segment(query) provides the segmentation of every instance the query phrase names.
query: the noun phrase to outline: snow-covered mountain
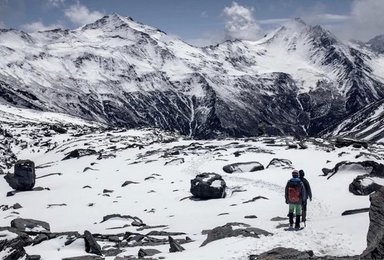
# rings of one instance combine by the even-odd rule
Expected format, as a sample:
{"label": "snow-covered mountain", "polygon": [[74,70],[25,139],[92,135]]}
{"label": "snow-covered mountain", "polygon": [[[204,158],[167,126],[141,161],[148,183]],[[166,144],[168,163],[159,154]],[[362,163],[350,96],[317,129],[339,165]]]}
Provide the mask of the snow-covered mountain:
{"label": "snow-covered mountain", "polygon": [[382,100],[384,96],[384,56],[373,52],[368,48],[343,43],[330,33],[319,26],[308,26],[299,18],[257,41],[228,41],[218,45],[202,48],[193,47],[155,28],[135,22],[130,18],[113,14],[75,30],[59,29],[28,34],[13,29],[0,31],[0,52],[3,57],[0,61],[0,102],[41,110],[65,113],[103,123],[126,127],[151,126],[172,130],[198,138],[214,137],[220,134],[235,136],[253,136],[261,134],[307,136],[313,136],[334,130],[342,120],[374,102]]}

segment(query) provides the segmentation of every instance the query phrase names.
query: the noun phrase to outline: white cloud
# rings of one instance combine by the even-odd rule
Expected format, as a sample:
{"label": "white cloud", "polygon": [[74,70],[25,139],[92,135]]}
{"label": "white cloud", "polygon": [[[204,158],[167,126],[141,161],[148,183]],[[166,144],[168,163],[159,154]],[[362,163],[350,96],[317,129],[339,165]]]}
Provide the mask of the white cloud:
{"label": "white cloud", "polygon": [[367,40],[379,34],[384,34],[384,0],[355,0],[352,5],[351,18],[352,22],[349,28],[352,33],[354,32],[360,39]]}
{"label": "white cloud", "polygon": [[33,22],[28,24],[24,24],[19,27],[24,31],[28,32],[32,32],[41,31],[50,30],[62,27],[60,24],[45,25],[40,21],[36,21],[38,22]]}
{"label": "white cloud", "polygon": [[104,14],[100,12],[96,11],[91,11],[85,6],[81,5],[78,3],[76,4],[71,6],[64,11],[65,16],[73,23],[77,25],[82,25],[94,22],[104,16]]}
{"label": "white cloud", "polygon": [[4,22],[0,21],[0,28],[6,28],[6,26]]}
{"label": "white cloud", "polygon": [[224,7],[223,14],[226,20],[225,25],[225,35],[226,39],[234,39],[255,40],[260,38],[262,31],[256,20],[253,15],[253,8],[249,8],[242,6],[235,2],[232,2],[232,5],[229,7]]}
{"label": "white cloud", "polygon": [[58,7],[64,4],[65,0],[48,0],[48,4],[55,7]]}

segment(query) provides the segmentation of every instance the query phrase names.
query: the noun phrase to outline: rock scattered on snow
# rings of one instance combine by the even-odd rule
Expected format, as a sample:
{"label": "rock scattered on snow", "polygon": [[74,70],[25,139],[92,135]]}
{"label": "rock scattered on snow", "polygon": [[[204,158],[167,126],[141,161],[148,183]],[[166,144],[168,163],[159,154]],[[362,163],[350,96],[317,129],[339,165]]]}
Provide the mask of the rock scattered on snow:
{"label": "rock scattered on snow", "polygon": [[191,186],[190,191],[195,198],[204,199],[202,200],[213,199],[224,198],[225,194],[226,184],[221,175],[214,173],[200,173],[195,178],[191,180]]}
{"label": "rock scattered on snow", "polygon": [[227,165],[226,164],[223,168],[223,171],[227,173],[234,173],[249,172],[253,172],[257,171],[264,170],[264,166],[258,162],[243,162],[239,163],[235,163]]}

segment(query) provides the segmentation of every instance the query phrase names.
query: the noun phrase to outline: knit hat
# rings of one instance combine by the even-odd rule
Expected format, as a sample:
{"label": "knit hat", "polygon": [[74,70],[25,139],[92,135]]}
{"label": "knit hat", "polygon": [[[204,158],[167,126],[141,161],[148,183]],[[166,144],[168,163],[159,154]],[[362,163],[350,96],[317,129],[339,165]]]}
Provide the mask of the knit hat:
{"label": "knit hat", "polygon": [[299,171],[297,170],[293,170],[292,173],[293,178],[294,177],[298,177],[299,175]]}

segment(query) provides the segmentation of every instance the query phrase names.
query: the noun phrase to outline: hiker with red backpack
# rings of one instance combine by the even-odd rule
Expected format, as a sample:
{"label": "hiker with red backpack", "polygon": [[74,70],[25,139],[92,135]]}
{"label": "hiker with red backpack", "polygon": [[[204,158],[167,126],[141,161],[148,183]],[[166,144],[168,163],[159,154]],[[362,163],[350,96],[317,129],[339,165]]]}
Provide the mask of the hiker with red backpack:
{"label": "hiker with red backpack", "polygon": [[295,223],[295,229],[300,229],[300,220],[302,213],[302,203],[304,198],[306,198],[306,192],[305,187],[302,181],[300,180],[299,175],[299,171],[295,170],[292,173],[292,177],[287,183],[285,189],[285,199],[287,204],[289,204],[289,215],[288,213],[290,229],[291,228],[292,228],[294,223],[293,218],[294,220],[294,215],[296,216]]}

